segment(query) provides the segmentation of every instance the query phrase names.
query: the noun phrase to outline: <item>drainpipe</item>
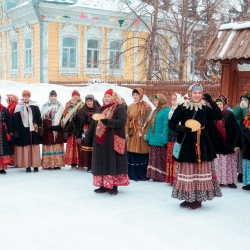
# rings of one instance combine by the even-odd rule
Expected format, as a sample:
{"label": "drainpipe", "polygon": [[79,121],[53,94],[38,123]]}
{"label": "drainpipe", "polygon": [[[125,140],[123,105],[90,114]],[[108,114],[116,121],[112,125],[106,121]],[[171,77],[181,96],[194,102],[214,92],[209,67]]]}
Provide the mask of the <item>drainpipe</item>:
{"label": "drainpipe", "polygon": [[32,4],[36,15],[39,22],[40,30],[40,83],[44,83],[43,70],[43,23],[39,9],[39,0],[32,0]]}

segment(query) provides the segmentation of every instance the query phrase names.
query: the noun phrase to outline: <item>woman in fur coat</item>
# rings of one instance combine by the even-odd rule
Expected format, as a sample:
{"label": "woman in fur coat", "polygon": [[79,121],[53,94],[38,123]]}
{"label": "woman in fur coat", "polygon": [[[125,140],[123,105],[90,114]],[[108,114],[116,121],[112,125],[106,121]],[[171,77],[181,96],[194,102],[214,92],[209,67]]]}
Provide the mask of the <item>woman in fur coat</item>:
{"label": "woman in fur coat", "polygon": [[[222,196],[220,187],[216,177],[214,167],[212,163],[216,156],[207,132],[205,126],[205,122],[208,120],[221,120],[222,116],[221,112],[217,105],[212,100],[211,96],[207,94],[203,94],[203,87],[199,84],[190,85],[188,92],[190,98],[176,108],[169,122],[169,128],[174,131],[178,131],[177,142],[182,145],[181,147],[179,157],[174,159],[178,162],[177,175],[177,179],[173,186],[172,197],[181,200],[186,200],[179,205],[184,208],[196,209],[201,207],[203,201],[214,199],[212,198]],[[202,127],[193,133],[190,127],[185,126],[187,120],[193,119],[199,122]],[[204,102],[203,97],[208,102],[209,106]]]}

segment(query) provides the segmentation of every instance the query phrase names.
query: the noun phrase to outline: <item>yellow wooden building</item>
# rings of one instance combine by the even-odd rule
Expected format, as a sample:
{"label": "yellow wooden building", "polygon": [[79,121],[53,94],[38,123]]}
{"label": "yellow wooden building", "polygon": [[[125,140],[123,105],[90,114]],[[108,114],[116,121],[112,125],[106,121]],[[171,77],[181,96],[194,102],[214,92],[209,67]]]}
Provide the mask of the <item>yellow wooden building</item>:
{"label": "yellow wooden building", "polygon": [[[132,24],[126,25],[122,19],[122,13],[115,10],[109,0],[102,0],[82,1],[86,4],[75,3],[71,1],[57,1],[49,0],[45,1],[31,0],[26,1],[4,0],[0,0],[0,76],[0,80],[12,80],[22,82],[34,83],[39,82],[57,82],[65,83],[86,81],[90,79],[129,80],[143,80],[142,70],[143,64],[138,65],[140,58],[140,54],[137,50],[137,46],[140,42],[139,36],[144,37],[146,34],[138,23],[133,30],[126,28]],[[112,60],[117,54],[126,51],[119,59]],[[126,50],[130,47],[134,47],[134,50]],[[121,41],[128,40],[121,45]]]}

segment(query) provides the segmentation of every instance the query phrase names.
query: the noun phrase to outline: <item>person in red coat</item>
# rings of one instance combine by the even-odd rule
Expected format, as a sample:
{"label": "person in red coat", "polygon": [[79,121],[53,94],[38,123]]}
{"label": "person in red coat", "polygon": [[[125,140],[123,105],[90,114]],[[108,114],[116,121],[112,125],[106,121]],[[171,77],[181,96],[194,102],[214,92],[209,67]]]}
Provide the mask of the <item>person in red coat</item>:
{"label": "person in red coat", "polygon": [[[13,119],[15,109],[16,105],[17,107],[18,101],[19,100],[17,96],[13,94],[7,94],[6,97],[6,101],[8,105],[7,108],[9,112],[12,119]],[[11,158],[10,163],[7,164],[10,166],[16,166],[15,161],[15,153],[14,155],[15,150],[15,146],[14,144],[12,145],[13,149],[13,155],[11,155]]]}

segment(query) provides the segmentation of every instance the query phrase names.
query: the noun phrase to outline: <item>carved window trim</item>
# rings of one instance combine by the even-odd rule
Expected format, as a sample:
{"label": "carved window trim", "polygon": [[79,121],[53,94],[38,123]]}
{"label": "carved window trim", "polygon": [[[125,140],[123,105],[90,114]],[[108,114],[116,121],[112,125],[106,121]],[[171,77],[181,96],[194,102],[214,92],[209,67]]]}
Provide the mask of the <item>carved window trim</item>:
{"label": "carved window trim", "polygon": [[[63,27],[62,28],[60,24],[59,31],[59,75],[60,77],[63,75],[70,79],[71,78],[75,76],[80,76],[80,55],[79,57],[80,51],[80,30],[76,28],[76,26],[71,24],[67,24]],[[63,68],[62,65],[63,42],[63,38],[68,38],[66,37],[76,39],[76,67],[74,68]]]}
{"label": "carved window trim", "polygon": [[[123,39],[124,41],[124,36],[120,30],[114,30],[107,34],[107,58],[110,59],[110,42],[115,41],[120,43],[121,45],[120,51],[122,52],[124,51],[124,47],[122,43]],[[121,62],[121,66],[120,69],[112,69],[111,70],[109,62],[107,65],[107,76],[110,76],[116,78],[120,77],[124,77],[124,54],[122,53],[120,57]]]}
{"label": "carved window trim", "polygon": [[[19,35],[13,28],[9,33],[9,38],[10,54],[10,76],[11,78],[15,78],[19,76],[19,42],[18,44]],[[12,43],[15,42],[17,43],[17,69],[12,69]]]}
{"label": "carved window trim", "polygon": [[[84,76],[89,76],[93,78],[95,78],[98,76],[102,76],[102,71],[101,66],[102,68],[101,62],[103,57],[102,56],[102,44],[103,46],[102,32],[96,27],[90,27],[89,29],[84,32],[84,46],[83,44],[84,52],[84,59],[83,68]],[[87,52],[88,48],[87,44],[89,39],[97,40],[99,43],[99,59],[98,68],[87,68]]]}
{"label": "carved window trim", "polygon": [[[25,26],[22,31],[23,47],[23,73],[24,77],[28,78],[33,77],[34,71],[34,58],[33,60],[34,54],[34,50],[33,45],[34,41],[33,36],[33,29],[28,26]],[[26,68],[26,48],[25,43],[27,39],[30,39],[31,41],[31,66],[30,68]]]}

